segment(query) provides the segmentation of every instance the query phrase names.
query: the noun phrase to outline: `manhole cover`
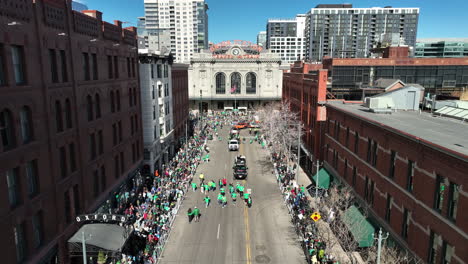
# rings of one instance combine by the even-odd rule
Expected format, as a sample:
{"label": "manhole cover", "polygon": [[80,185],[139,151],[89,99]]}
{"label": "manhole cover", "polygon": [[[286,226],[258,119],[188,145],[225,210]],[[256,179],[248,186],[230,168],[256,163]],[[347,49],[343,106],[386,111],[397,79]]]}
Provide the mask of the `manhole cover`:
{"label": "manhole cover", "polygon": [[259,255],[255,257],[256,264],[257,263],[269,263],[271,260],[268,256],[264,255]]}
{"label": "manhole cover", "polygon": [[266,246],[262,245],[256,245],[256,249],[259,250],[265,250],[266,248]]}

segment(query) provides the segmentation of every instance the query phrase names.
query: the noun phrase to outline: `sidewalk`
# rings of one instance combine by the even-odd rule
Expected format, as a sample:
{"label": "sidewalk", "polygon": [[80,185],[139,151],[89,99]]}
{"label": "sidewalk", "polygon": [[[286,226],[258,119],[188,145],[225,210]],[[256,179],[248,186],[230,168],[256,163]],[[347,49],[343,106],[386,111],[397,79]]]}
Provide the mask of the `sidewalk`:
{"label": "sidewalk", "polygon": [[[327,233],[327,240],[329,240],[328,244],[332,247],[327,246],[327,250],[341,262],[339,263],[351,263],[351,262],[348,256],[341,246],[339,242],[333,233],[329,225],[324,218],[326,216],[322,216],[322,218],[316,222],[316,226],[320,233]],[[306,188],[312,182],[300,166],[299,168],[298,177],[298,181],[299,185],[304,185]],[[306,191],[306,195],[313,205],[315,203],[315,199]],[[306,216],[309,217],[311,216]]]}

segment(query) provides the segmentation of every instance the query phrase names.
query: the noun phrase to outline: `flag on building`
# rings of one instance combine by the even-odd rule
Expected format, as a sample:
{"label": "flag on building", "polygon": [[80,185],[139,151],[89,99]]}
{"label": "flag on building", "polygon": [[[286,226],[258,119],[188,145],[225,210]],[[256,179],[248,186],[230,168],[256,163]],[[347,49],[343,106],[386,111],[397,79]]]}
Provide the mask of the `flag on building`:
{"label": "flag on building", "polygon": [[238,85],[234,84],[231,89],[230,93],[233,93],[237,90],[237,86]]}

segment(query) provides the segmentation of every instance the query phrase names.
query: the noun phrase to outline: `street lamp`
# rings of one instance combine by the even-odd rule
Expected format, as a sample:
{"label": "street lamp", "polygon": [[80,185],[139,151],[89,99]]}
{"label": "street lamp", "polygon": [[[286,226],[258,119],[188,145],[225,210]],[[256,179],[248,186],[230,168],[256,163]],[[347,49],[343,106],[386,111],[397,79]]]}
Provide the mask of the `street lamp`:
{"label": "street lamp", "polygon": [[380,264],[381,252],[382,239],[383,240],[384,240],[388,239],[389,235],[389,233],[387,232],[385,237],[382,236],[382,228],[380,228],[378,237],[374,237],[375,240],[378,240],[378,244],[377,259],[377,264]]}

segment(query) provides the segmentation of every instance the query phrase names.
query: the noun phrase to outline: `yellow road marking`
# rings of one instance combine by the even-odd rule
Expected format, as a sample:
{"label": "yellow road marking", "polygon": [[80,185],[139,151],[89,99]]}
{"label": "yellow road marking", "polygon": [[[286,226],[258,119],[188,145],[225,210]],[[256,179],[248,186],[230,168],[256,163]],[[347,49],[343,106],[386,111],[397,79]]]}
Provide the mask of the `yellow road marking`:
{"label": "yellow road marking", "polygon": [[[251,260],[252,260],[251,256],[250,239],[250,235],[249,218],[248,209],[245,205],[244,210],[244,214],[245,234],[245,240],[246,254],[247,264],[251,264]],[[238,144],[240,145],[239,149],[240,155],[244,155],[244,151],[243,144]],[[243,184],[245,187],[246,181],[246,180],[243,180]],[[243,200],[243,197],[239,197],[242,198],[239,200]]]}

